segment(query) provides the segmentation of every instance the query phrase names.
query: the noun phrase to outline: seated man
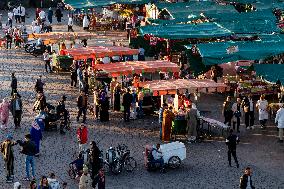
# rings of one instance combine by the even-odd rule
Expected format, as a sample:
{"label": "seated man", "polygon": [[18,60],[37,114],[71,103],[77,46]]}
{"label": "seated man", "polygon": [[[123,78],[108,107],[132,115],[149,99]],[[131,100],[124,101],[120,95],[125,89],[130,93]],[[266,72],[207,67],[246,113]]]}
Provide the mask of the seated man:
{"label": "seated man", "polygon": [[83,156],[83,155],[84,154],[80,153],[77,159],[70,163],[70,165],[74,166],[77,176],[81,174],[83,170],[84,161]]}
{"label": "seated man", "polygon": [[152,159],[153,163],[159,163],[163,171],[164,169],[164,161],[162,152],[160,150],[160,145],[159,143],[155,146],[157,147],[153,147],[152,151],[153,161]]}

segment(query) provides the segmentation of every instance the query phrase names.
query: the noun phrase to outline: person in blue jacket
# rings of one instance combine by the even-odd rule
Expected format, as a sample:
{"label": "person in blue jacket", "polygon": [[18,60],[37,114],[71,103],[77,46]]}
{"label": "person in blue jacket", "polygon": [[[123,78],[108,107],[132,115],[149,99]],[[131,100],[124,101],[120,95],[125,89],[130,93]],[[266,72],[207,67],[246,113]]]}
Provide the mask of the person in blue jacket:
{"label": "person in blue jacket", "polygon": [[41,121],[38,119],[36,119],[32,125],[31,130],[30,128],[31,140],[32,141],[35,143],[36,148],[36,152],[35,156],[37,156],[38,158],[39,154],[40,146],[40,142],[42,139],[42,132],[40,127],[39,124]]}

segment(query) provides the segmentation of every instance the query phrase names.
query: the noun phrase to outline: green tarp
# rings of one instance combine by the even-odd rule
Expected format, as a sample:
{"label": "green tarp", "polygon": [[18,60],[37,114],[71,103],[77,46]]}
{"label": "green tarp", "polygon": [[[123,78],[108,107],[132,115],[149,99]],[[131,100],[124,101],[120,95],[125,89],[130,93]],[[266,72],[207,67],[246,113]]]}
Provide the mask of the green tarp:
{"label": "green tarp", "polygon": [[146,4],[152,1],[150,0],[64,0],[64,2],[70,5],[74,8],[76,9],[87,8],[91,8],[96,7],[105,6],[118,3],[119,4]]}
{"label": "green tarp", "polygon": [[270,82],[276,83],[278,79],[279,81],[280,79],[281,84],[284,85],[284,64],[254,64],[253,66],[255,71],[258,76],[262,76],[263,78],[264,79]]}
{"label": "green tarp", "polygon": [[275,32],[279,33],[280,31],[276,24],[276,18],[272,12],[272,8],[267,10],[262,10],[250,12],[234,13],[228,13],[218,14],[212,13],[206,14],[204,15],[212,19],[216,22],[235,33],[244,34],[254,34],[271,33]]}
{"label": "green tarp", "polygon": [[205,16],[215,19],[219,22],[225,21],[240,20],[249,20],[253,22],[255,20],[267,20],[276,21],[276,18],[274,14],[272,9],[267,9],[265,10],[260,10],[248,12],[240,12],[242,13],[236,12],[225,12],[221,14],[211,13],[205,13]]}
{"label": "green tarp", "polygon": [[173,19],[182,19],[186,20],[187,19],[191,19],[192,15],[196,15],[200,16],[201,13],[205,14],[206,13],[210,13],[221,14],[227,12],[237,12],[235,8],[231,5],[220,5],[214,2],[210,1],[190,1],[192,2],[180,3],[157,3],[155,4],[157,8],[161,11],[166,11],[170,14]]}
{"label": "green tarp", "polygon": [[178,14],[181,13],[183,13],[182,14],[186,12],[189,16],[191,14],[198,15],[201,13],[210,13],[217,12],[215,13],[233,12],[237,12],[233,5],[221,5],[216,3],[212,1],[190,1],[192,2],[178,3],[157,3],[155,4],[158,9],[160,10],[167,9],[172,15],[174,14],[179,17]]}
{"label": "green tarp", "polygon": [[166,25],[173,24],[186,23],[190,21],[196,20],[201,18],[200,16],[196,16],[194,15],[193,17],[189,18],[179,18],[170,20],[156,19],[149,19],[147,20],[150,24],[155,25]]}
{"label": "green tarp", "polygon": [[64,2],[68,4],[74,8],[75,9],[91,8],[93,8],[97,6],[104,6],[108,4],[104,1],[96,1],[96,3],[94,3],[94,0],[65,0]]}
{"label": "green tarp", "polygon": [[149,34],[158,37],[169,39],[180,39],[201,38],[209,38],[218,37],[229,36],[233,34],[228,30],[222,27],[215,23],[204,23],[202,24],[180,24],[164,25],[160,25],[156,26],[152,25],[141,27],[140,28],[140,34],[145,35],[145,34]]}
{"label": "green tarp", "polygon": [[280,29],[279,29],[274,21],[268,20],[245,20],[239,19],[241,20],[235,20],[223,22],[217,22],[221,25],[231,31],[237,34],[263,34],[280,33]]}
{"label": "green tarp", "polygon": [[[284,41],[272,42],[254,41],[256,42],[236,42],[206,43],[197,45],[200,54],[202,58],[202,62],[206,65],[210,65],[219,64],[241,60],[257,60],[262,59],[273,56],[279,54],[284,53]],[[184,46],[188,49],[191,49],[192,46]]]}

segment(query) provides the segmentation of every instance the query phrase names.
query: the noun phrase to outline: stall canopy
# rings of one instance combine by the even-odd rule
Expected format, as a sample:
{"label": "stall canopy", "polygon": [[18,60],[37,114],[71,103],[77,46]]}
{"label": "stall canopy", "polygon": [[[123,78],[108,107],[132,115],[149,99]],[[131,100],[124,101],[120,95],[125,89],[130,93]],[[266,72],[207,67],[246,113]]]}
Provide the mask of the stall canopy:
{"label": "stall canopy", "polygon": [[[206,65],[220,64],[240,60],[257,60],[284,53],[284,41],[280,41],[276,42],[274,41],[270,41],[266,42],[262,41],[248,42],[250,41],[240,42],[235,42],[231,41],[227,42],[205,43],[197,45],[199,52],[202,58],[202,62]],[[191,49],[193,47],[191,46],[184,46],[188,49]]]}
{"label": "stall canopy", "polygon": [[257,75],[262,77],[263,79],[268,81],[271,82],[276,83],[279,79],[282,85],[284,85],[284,65],[282,64],[254,64],[253,66],[255,70]]}
{"label": "stall canopy", "polygon": [[37,34],[35,33],[29,34],[29,38],[32,39],[36,39],[41,38],[43,40],[57,41],[64,40],[68,40],[85,39],[90,39],[97,36],[97,34],[88,32],[71,32],[73,33],[65,32],[50,32],[48,33],[43,33]]}
{"label": "stall canopy", "polygon": [[72,8],[77,9],[89,8],[93,8],[97,6],[101,6],[108,5],[105,2],[101,1],[96,1],[96,4],[94,0],[64,0],[64,2],[72,7]]}
{"label": "stall canopy", "polygon": [[99,64],[95,65],[95,69],[100,70],[102,70],[106,72],[111,76],[113,77],[117,77],[123,75],[137,74],[146,73],[148,72],[153,73],[158,71],[169,72],[179,72],[179,67],[174,63],[166,61],[127,61],[129,62],[124,62],[105,64]]}
{"label": "stall canopy", "polygon": [[173,18],[178,18],[187,17],[190,15],[200,15],[201,13],[205,14],[208,13],[212,13],[221,14],[227,12],[237,12],[233,5],[221,5],[215,2],[211,1],[189,1],[191,2],[177,3],[157,3],[155,4],[157,8],[161,11],[166,10],[172,17]]}
{"label": "stall canopy", "polygon": [[90,8],[105,6],[115,4],[146,4],[150,2],[150,0],[64,0],[65,3],[68,4],[75,9]]}
{"label": "stall canopy", "polygon": [[216,22],[235,33],[267,33],[280,32],[280,29],[277,27],[276,22],[276,18],[273,13],[271,8],[266,10],[261,10],[249,12],[244,12],[240,13],[236,12],[232,13],[224,13],[220,14],[212,13],[205,14],[205,16],[212,19]]}
{"label": "stall canopy", "polygon": [[62,53],[73,57],[75,61],[76,60],[81,60],[91,58],[99,58],[115,56],[133,55],[137,55],[138,53],[138,49],[133,49],[125,47],[115,46],[110,47],[96,46],[90,46],[86,48],[76,48],[63,50],[63,52]]}
{"label": "stall canopy", "polygon": [[148,19],[147,22],[153,25],[168,25],[182,23],[186,23],[196,20],[201,19],[205,19],[200,16],[193,15],[189,18],[181,18],[180,20],[180,18],[168,20],[160,19]]}
{"label": "stall canopy", "polygon": [[232,35],[232,32],[221,26],[215,23],[203,23],[201,24],[180,24],[164,25],[160,25],[156,26],[152,25],[141,27],[140,28],[140,33],[143,35],[147,34],[152,35],[158,37],[169,39],[179,39],[200,38],[206,38],[221,37],[228,36]]}
{"label": "stall canopy", "polygon": [[221,83],[217,83],[211,80],[206,80],[192,79],[186,80],[188,79],[179,79],[175,80],[162,80],[145,82],[140,85],[144,85],[144,88],[147,88],[153,91],[153,94],[157,96],[160,95],[171,94],[184,93],[186,92],[186,90],[190,93],[202,92],[206,93],[215,92],[222,92],[226,91],[228,87],[225,84]]}

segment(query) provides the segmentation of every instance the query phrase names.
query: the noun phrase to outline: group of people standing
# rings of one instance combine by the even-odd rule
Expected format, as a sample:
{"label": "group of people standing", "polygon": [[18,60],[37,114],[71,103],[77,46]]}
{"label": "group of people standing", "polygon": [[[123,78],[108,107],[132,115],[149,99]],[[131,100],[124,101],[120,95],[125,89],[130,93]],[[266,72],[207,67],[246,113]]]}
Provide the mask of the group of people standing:
{"label": "group of people standing", "polygon": [[[233,126],[232,128],[238,132],[240,132],[240,126],[241,118],[244,114],[246,130],[247,129],[254,129],[255,127],[255,110],[258,110],[258,114],[259,118],[260,126],[261,129],[266,129],[266,125],[269,115],[269,106],[268,102],[265,98],[265,95],[261,95],[259,99],[255,102],[251,94],[247,95],[249,96],[244,96],[243,98],[239,97],[237,97],[235,102],[233,102],[232,97],[228,96],[226,100],[223,104],[223,114],[225,118],[225,119],[224,123],[231,127],[232,122],[233,122]],[[276,115],[276,117],[275,121],[278,125],[277,126],[279,129],[279,134],[280,142],[283,142],[283,130],[284,126],[283,122],[284,116],[282,112],[283,109],[282,104]]]}

